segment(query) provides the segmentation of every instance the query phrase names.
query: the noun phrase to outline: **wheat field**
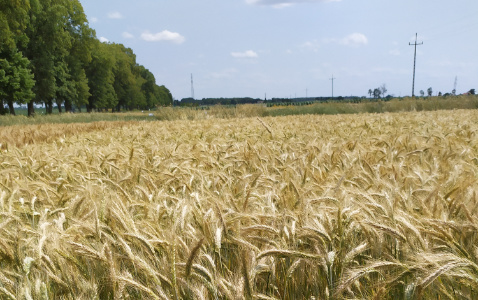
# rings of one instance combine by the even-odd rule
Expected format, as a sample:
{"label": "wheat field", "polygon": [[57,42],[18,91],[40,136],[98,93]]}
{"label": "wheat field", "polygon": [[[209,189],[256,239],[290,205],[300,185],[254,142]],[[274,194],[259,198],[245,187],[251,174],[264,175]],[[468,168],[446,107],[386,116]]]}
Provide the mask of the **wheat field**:
{"label": "wheat field", "polygon": [[447,111],[327,116],[303,116],[134,122],[64,125],[0,127],[1,144],[0,165],[0,299],[478,299],[478,199],[478,110]]}

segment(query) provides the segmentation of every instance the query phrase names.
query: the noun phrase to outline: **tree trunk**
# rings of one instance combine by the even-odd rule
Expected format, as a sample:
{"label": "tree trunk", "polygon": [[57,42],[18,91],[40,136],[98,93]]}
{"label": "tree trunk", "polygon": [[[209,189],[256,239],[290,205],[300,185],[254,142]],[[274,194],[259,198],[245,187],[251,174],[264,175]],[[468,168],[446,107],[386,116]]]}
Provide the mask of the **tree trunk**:
{"label": "tree trunk", "polygon": [[28,109],[28,117],[33,117],[35,115],[34,108],[34,103],[32,99],[27,105]]}
{"label": "tree trunk", "polygon": [[12,100],[7,100],[8,105],[10,114],[13,115],[15,115],[14,105]]}
{"label": "tree trunk", "polygon": [[2,115],[6,114],[6,111],[4,109],[4,103],[3,99],[0,99],[0,115]]}
{"label": "tree trunk", "polygon": [[64,104],[65,110],[65,112],[72,112],[72,104],[71,100],[65,100]]}
{"label": "tree trunk", "polygon": [[62,112],[62,108],[61,103],[62,105],[61,101],[57,100],[56,102],[57,104],[58,110],[61,115]]}
{"label": "tree trunk", "polygon": [[52,100],[48,100],[45,102],[45,106],[46,114],[52,114],[53,112],[53,108],[52,110],[53,105],[52,104]]}

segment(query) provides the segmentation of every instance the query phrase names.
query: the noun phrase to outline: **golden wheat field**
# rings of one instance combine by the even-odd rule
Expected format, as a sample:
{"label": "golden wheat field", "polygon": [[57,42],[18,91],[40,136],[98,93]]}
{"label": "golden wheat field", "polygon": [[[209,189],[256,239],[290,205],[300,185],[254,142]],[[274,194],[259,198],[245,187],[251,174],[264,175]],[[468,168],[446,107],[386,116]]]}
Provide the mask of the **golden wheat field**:
{"label": "golden wheat field", "polygon": [[478,299],[478,138],[478,110],[450,111],[324,116],[311,115],[273,118],[211,119],[192,121],[125,122],[88,125],[55,125],[0,127],[0,203],[0,299]]}

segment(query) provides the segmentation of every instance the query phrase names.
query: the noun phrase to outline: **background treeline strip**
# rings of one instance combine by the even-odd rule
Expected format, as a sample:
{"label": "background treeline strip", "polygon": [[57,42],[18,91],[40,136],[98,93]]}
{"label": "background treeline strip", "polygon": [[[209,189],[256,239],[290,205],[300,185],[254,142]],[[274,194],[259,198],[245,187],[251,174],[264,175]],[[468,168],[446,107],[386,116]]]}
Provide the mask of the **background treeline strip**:
{"label": "background treeline strip", "polygon": [[133,50],[121,44],[101,43],[97,38],[94,30],[89,25],[81,4],[78,0],[0,0],[0,114],[15,114],[15,104],[28,104],[28,115],[34,115],[35,104],[44,104],[48,113],[52,113],[54,103],[62,113],[62,105],[67,112],[86,107],[88,111],[150,109],[160,105],[172,105],[172,95],[166,87],[157,85],[153,74],[143,66],[138,64]]}

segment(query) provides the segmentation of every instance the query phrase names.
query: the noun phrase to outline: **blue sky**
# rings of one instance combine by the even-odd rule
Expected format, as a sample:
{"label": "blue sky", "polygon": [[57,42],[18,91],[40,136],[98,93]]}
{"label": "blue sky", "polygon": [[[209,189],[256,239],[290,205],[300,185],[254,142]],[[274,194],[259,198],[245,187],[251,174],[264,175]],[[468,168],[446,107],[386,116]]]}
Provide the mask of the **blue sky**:
{"label": "blue sky", "polygon": [[100,40],[124,44],[134,50],[138,61],[154,74],[158,83],[170,89],[175,100],[191,96],[191,72],[194,78],[195,98],[220,97],[281,97],[330,96],[334,76],[334,96],[365,96],[369,90],[386,83],[388,93],[397,96],[411,95],[413,69],[414,47],[409,45],[418,33],[418,42],[425,43],[417,48],[415,94],[432,87],[434,93],[452,91],[457,76],[457,92],[463,93],[472,88],[478,89],[478,1],[470,0],[274,0],[80,0],[90,23]]}

